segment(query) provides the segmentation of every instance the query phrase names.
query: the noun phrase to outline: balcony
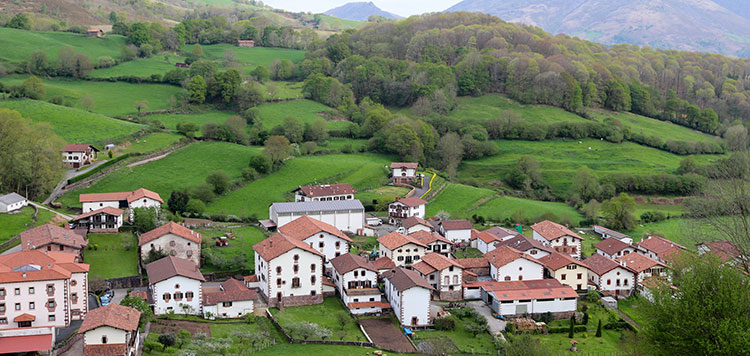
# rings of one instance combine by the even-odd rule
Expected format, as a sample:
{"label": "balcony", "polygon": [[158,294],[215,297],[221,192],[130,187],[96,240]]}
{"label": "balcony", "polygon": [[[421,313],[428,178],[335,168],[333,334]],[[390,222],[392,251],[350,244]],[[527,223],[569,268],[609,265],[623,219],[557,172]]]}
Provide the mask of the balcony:
{"label": "balcony", "polygon": [[377,288],[356,288],[350,289],[348,288],[344,290],[346,295],[349,296],[355,296],[376,295],[380,295],[381,293],[379,289]]}

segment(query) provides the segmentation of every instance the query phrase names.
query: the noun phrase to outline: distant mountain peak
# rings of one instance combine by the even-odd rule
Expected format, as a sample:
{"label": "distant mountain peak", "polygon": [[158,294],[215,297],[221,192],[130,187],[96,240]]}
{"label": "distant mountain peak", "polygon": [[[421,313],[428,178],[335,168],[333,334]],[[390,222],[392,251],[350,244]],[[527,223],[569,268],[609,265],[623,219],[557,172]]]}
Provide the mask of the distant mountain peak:
{"label": "distant mountain peak", "polygon": [[376,6],[373,2],[351,2],[341,6],[328,10],[324,14],[335,16],[339,18],[362,21],[367,21],[369,17],[373,15],[380,16],[390,19],[394,19],[401,18],[401,16],[385,11]]}

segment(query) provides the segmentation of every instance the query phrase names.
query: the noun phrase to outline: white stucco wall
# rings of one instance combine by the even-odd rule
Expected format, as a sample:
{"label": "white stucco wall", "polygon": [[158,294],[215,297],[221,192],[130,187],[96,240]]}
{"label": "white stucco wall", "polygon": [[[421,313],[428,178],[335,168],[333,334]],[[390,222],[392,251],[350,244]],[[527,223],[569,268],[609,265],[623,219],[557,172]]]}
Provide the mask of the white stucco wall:
{"label": "white stucco wall", "polygon": [[[577,310],[577,298],[573,297],[574,298],[556,298],[551,301],[542,301],[538,299],[533,299],[529,302],[522,303],[518,300],[516,300],[511,303],[498,303],[500,311],[499,312],[500,315],[511,315],[525,313],[533,314],[551,312],[551,313],[564,312],[572,312]],[[526,306],[526,311],[522,310],[519,306]]]}
{"label": "white stucco wall", "polygon": [[417,262],[425,255],[425,248],[412,243],[409,243],[397,248],[393,251],[390,250],[383,245],[379,243],[379,249],[380,257],[389,257],[394,263],[398,267],[402,267],[407,265],[406,257],[411,255],[412,259],[411,265]]}
{"label": "white stucco wall", "polygon": [[90,330],[84,333],[84,339],[85,345],[99,345],[104,344],[102,338],[102,337],[106,336],[107,340],[106,344],[128,344],[128,332],[108,326],[102,326],[97,328]]}
{"label": "white stucco wall", "polygon": [[413,226],[408,229],[407,230],[407,234],[411,234],[420,231],[424,231],[431,232],[432,230],[432,228],[424,225],[418,224],[414,226]]}
{"label": "white stucco wall", "polygon": [[449,240],[455,243],[458,242],[468,242],[471,237],[471,229],[466,229],[462,230],[451,230],[443,231],[443,235]]}
{"label": "white stucco wall", "polygon": [[21,209],[29,204],[27,200],[23,200],[12,204],[7,204],[7,205],[1,202],[0,203],[0,212],[6,213]]}
{"label": "white stucco wall", "polygon": [[[413,287],[403,292],[401,296],[401,309],[397,312],[400,316],[400,320],[403,325],[416,326],[426,326],[431,325],[430,314],[430,304],[431,294],[429,290],[421,287]],[[412,325],[412,317],[417,317],[418,321],[416,325]]]}
{"label": "white stucco wall", "polygon": [[119,201],[100,201],[98,202],[86,202],[82,203],[82,213],[86,213],[104,208],[105,207],[110,207],[120,209]]}
{"label": "white stucco wall", "polygon": [[334,226],[342,231],[356,232],[364,227],[365,214],[363,210],[347,210],[324,212],[285,213],[281,214],[277,213],[272,205],[269,209],[269,218],[276,223],[277,227],[281,227],[298,218],[303,216],[307,216],[324,222]]}
{"label": "white stucco wall", "polygon": [[597,253],[611,259],[616,259],[630,253],[636,252],[636,250],[635,249],[631,247],[627,247],[622,250],[617,252],[615,255],[611,255],[602,250],[601,250],[597,248]]}
{"label": "white stucco wall", "polygon": [[129,201],[129,206],[131,209],[138,208],[150,208],[154,207],[158,209],[159,208],[161,207],[161,203],[159,201],[151,199],[152,198],[143,197],[143,198],[130,202]]}
{"label": "white stucco wall", "polygon": [[570,269],[566,266],[559,269],[551,272],[552,277],[556,279],[564,285],[570,286],[574,289],[579,290],[583,290],[587,289],[588,275],[589,271],[587,268],[574,264],[570,264]]}
{"label": "white stucco wall", "polygon": [[141,259],[143,260],[147,258],[152,247],[157,250],[160,248],[169,255],[189,260],[198,265],[200,264],[200,254],[201,246],[200,244],[170,233],[168,233],[151,241],[141,246]]}
{"label": "white stucco wall", "polygon": [[212,317],[217,318],[239,318],[247,314],[252,314],[254,309],[254,301],[249,300],[247,301],[241,301],[227,302],[232,305],[224,306],[224,302],[220,302],[215,305],[203,306],[203,314],[204,318],[209,318],[208,313],[211,313]]}
{"label": "white stucco wall", "polygon": [[533,262],[523,258],[519,258],[497,269],[494,265],[490,264],[490,274],[493,279],[499,281],[506,281],[505,277],[509,275],[510,281],[527,280],[536,280],[543,279],[543,274],[544,268],[541,264]]}
{"label": "white stucco wall", "polygon": [[[157,315],[166,314],[172,309],[176,314],[186,314],[181,305],[185,304],[193,308],[192,314],[201,315],[201,308],[202,294],[201,281],[196,280],[181,276],[176,276],[151,285],[154,304],[154,313]],[[175,301],[174,296],[175,292],[183,292],[183,297],[181,301]],[[191,301],[188,301],[184,294],[187,292],[193,292],[193,297]],[[164,293],[170,293],[170,298],[167,302],[163,298]],[[174,287],[179,284],[179,288]]]}
{"label": "white stucco wall", "polygon": [[[590,279],[597,286],[600,291],[611,291],[628,289],[631,290],[635,287],[635,276],[632,272],[620,267],[617,267],[607,272],[600,276],[594,273],[590,273]],[[619,286],[617,285],[619,280]]]}
{"label": "white stucco wall", "polygon": [[[323,269],[322,257],[299,248],[295,248],[269,261],[264,261],[256,252],[255,257],[255,271],[259,276],[261,283],[261,291],[268,298],[275,298],[280,291],[283,297],[311,295],[312,290],[317,295],[322,295],[322,267]],[[300,287],[292,287],[292,282],[294,277],[298,277],[300,281]],[[298,272],[294,273],[295,255],[300,256],[296,263],[298,266]],[[278,288],[277,281],[280,277],[282,283]],[[311,265],[315,265],[315,271],[311,272]],[[277,267],[281,267],[281,273],[277,273]],[[310,281],[312,276],[315,276],[315,282]]]}
{"label": "white stucco wall", "polygon": [[330,260],[342,254],[348,253],[349,249],[349,245],[348,241],[327,232],[320,232],[307,238],[303,241],[325,256],[325,265],[327,269],[331,268]]}
{"label": "white stucco wall", "polygon": [[[412,178],[416,177],[416,169],[406,168],[405,169],[399,168],[394,168],[393,167],[392,172],[393,177],[401,177]],[[402,176],[402,173],[406,174]]]}
{"label": "white stucco wall", "polygon": [[[69,280],[34,281],[11,283],[4,283],[0,284],[0,289],[5,288],[5,294],[4,298],[0,298],[0,304],[5,304],[5,310],[4,314],[0,314],[0,318],[7,318],[7,324],[0,324],[0,330],[5,329],[17,328],[18,324],[12,320],[22,314],[30,314],[35,316],[35,320],[31,324],[32,327],[66,327],[66,316],[69,316],[70,310],[68,303],[66,288],[69,288]],[[55,303],[54,310],[50,312],[47,307],[47,302],[53,299]],[[54,289],[53,293],[50,297],[47,292],[47,284],[53,285]],[[35,289],[33,295],[28,291],[31,286]],[[55,319],[53,322],[49,320],[49,315],[54,315]],[[14,294],[17,287],[19,290],[19,295]],[[16,310],[15,306],[18,302],[20,310]],[[33,310],[30,303],[34,303]]]}

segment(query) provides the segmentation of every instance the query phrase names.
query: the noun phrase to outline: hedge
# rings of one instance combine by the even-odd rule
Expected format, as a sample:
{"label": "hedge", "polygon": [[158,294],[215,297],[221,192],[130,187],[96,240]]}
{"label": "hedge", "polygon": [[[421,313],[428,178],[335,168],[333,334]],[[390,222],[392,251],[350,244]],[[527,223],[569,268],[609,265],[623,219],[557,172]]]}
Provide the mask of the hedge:
{"label": "hedge", "polygon": [[87,178],[99,172],[108,167],[112,166],[118,162],[130,157],[131,153],[126,153],[126,154],[112,159],[83,174],[72,178],[68,180],[68,184],[72,184]]}
{"label": "hedge", "polygon": [[[565,327],[552,327],[548,328],[548,332],[551,333],[568,333],[571,327],[567,326]],[[574,327],[574,332],[587,332],[588,330],[586,326],[584,325],[577,325],[575,326]]]}

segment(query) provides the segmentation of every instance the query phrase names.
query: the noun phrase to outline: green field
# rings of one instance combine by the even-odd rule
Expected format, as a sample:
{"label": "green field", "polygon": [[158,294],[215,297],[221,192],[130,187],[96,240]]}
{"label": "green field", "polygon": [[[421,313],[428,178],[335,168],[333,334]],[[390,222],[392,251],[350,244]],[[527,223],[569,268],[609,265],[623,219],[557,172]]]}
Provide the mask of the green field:
{"label": "green field", "polygon": [[645,236],[649,234],[657,235],[682,245],[691,250],[695,250],[695,245],[698,241],[692,238],[698,235],[700,229],[705,229],[709,231],[710,227],[703,225],[699,225],[696,221],[679,218],[673,218],[657,223],[637,225],[635,229],[626,233],[633,238],[634,242],[638,242]]}
{"label": "green field", "polygon": [[205,178],[212,173],[223,170],[233,179],[239,178],[242,169],[248,166],[249,161],[252,156],[259,153],[259,148],[220,142],[197,142],[177,151],[162,159],[131,168],[123,168],[110,174],[92,186],[66,193],[58,201],[69,207],[79,207],[78,195],[82,193],[91,193],[133,191],[142,187],[159,193],[163,199],[167,199],[172,191],[176,189],[189,189],[195,186],[205,183]]}
{"label": "green field", "polygon": [[[89,245],[92,249],[87,248],[84,252],[84,258],[86,263],[90,265],[90,275],[106,279],[137,275],[138,273],[138,247],[137,238],[133,235],[129,233],[119,233],[115,234],[87,234]],[[92,248],[96,245],[98,245],[97,249]],[[129,246],[127,249],[125,245]]]}
{"label": "green field", "polygon": [[716,137],[685,127],[665,121],[662,121],[626,112],[621,112],[615,113],[603,110],[595,111],[596,116],[600,121],[607,117],[613,117],[620,121],[624,126],[629,127],[632,132],[644,134],[650,136],[656,136],[668,140],[695,142],[721,142],[720,138]]}
{"label": "green field", "polygon": [[[250,271],[254,270],[254,255],[252,246],[267,237],[258,228],[254,227],[244,227],[228,229],[228,228],[204,230],[198,229],[203,235],[203,241],[206,245],[203,250],[211,249],[215,252],[227,258],[241,257],[245,261],[243,268]],[[229,240],[229,246],[219,248],[215,246],[215,241],[212,237],[224,236],[225,233],[231,231],[235,236],[236,240]],[[207,262],[200,270],[205,273],[221,271],[216,267]]]}
{"label": "green field", "polygon": [[429,330],[420,331],[416,332],[416,336],[413,340],[415,344],[427,341],[439,339],[448,339],[460,351],[456,354],[486,354],[491,355],[497,352],[492,342],[492,338],[489,333],[484,332],[475,336],[466,329],[466,324],[474,321],[470,319],[465,320],[454,317],[455,323],[455,329],[451,331]]}
{"label": "green field", "polygon": [[[149,77],[154,74],[162,75],[167,72],[176,68],[175,63],[180,62],[184,62],[184,57],[176,56],[170,53],[161,53],[148,58],[143,58],[121,63],[113,67],[98,69],[95,70],[89,75],[93,78],[107,78],[125,76]],[[167,55],[167,60],[164,59]]]}
{"label": "green field", "polygon": [[[29,207],[27,206],[19,212],[11,214],[0,214],[0,243],[7,241],[11,238],[30,228],[34,211],[33,207]],[[50,221],[54,216],[54,214],[44,209],[39,209],[39,215],[35,226],[40,226]]]}
{"label": "green field", "polygon": [[103,142],[132,134],[145,126],[115,119],[81,110],[52,104],[45,102],[25,99],[21,100],[0,101],[0,107],[18,111],[24,117],[30,119],[36,123],[47,123],[51,125],[55,133],[69,143],[92,143]]}
{"label": "green field", "polygon": [[[597,326],[600,319],[603,325],[611,321],[617,320],[616,314],[612,311],[605,310],[601,305],[592,303],[583,302],[579,302],[579,311],[582,305],[588,305],[590,308],[587,313],[589,314],[589,319],[586,325],[588,330],[585,334],[583,332],[575,333],[574,338],[578,343],[577,347],[582,354],[600,355],[621,354],[625,346],[621,338],[625,332],[616,330],[603,329],[602,337],[595,337]],[[543,335],[538,337],[542,344],[549,348],[549,351],[558,354],[567,352],[571,344],[567,332],[563,333],[554,333]],[[569,327],[569,319],[566,320],[557,320],[548,324],[552,327]]]}
{"label": "green field", "polygon": [[[175,86],[160,84],[136,84],[121,82],[96,82],[76,80],[43,79],[47,94],[44,100],[59,96],[71,101],[77,107],[81,107],[79,101],[83,97],[87,96],[92,98],[94,103],[93,112],[110,116],[132,114],[138,113],[134,103],[144,100],[148,101],[148,111],[166,109],[170,107],[170,97],[177,96],[182,89]],[[19,85],[29,76],[21,75],[12,75],[0,79],[4,85]]]}
{"label": "green field", "polygon": [[355,155],[335,155],[298,157],[287,161],[283,168],[275,173],[257,180],[227,195],[221,197],[207,207],[206,213],[212,213],[233,214],[239,216],[248,216],[254,214],[263,219],[267,218],[269,204],[275,202],[288,201],[290,197],[289,193],[298,186],[317,182],[321,184],[337,182],[350,184],[356,189],[362,191],[378,187],[384,184],[387,179],[387,172],[384,166],[391,161],[385,156],[369,154],[359,154]]}
{"label": "green field", "polygon": [[117,148],[117,152],[124,153],[133,153],[146,154],[164,149],[180,141],[184,136],[181,135],[163,132],[155,132],[135,140],[128,141],[128,143],[122,145],[121,148]]}
{"label": "green field", "polygon": [[[206,123],[213,123],[222,124],[231,116],[236,116],[237,113],[226,111],[209,110],[209,111],[184,114],[160,114],[150,115],[145,119],[152,121],[158,121],[165,125],[168,129],[176,129],[177,124],[180,123],[192,122],[199,126],[199,127]],[[196,134],[200,135],[200,131]]]}
{"label": "green field", "polygon": [[[287,307],[282,311],[276,308],[269,308],[269,310],[276,318],[281,326],[286,329],[291,325],[303,322],[311,322],[328,329],[333,333],[332,339],[338,340],[342,339],[346,341],[368,341],[339,297],[327,297],[322,304],[290,307]],[[342,326],[336,317],[338,313],[345,314],[348,318],[348,323]],[[345,332],[344,337],[337,336],[337,332]]]}
{"label": "green field", "polygon": [[[246,74],[253,70],[257,65],[263,65],[267,67],[276,59],[288,59],[295,63],[303,60],[305,56],[305,51],[289,49],[258,47],[239,47],[228,44],[217,44],[213,45],[202,45],[201,47],[204,53],[203,59],[222,61],[225,51],[230,50],[235,52],[236,58],[240,65],[239,69]],[[191,53],[194,45],[186,45],[180,48],[183,53]]]}
{"label": "green field", "polygon": [[[263,104],[258,106],[261,120],[265,129],[269,130],[276,126],[283,125],[285,117],[297,117],[305,123],[311,123],[317,119],[324,117],[320,113],[332,110],[332,109],[322,104],[309,100],[295,100],[292,101],[268,104]],[[350,123],[346,121],[328,121],[326,126],[330,129],[341,129],[346,128]]]}
{"label": "green field", "polygon": [[33,52],[41,50],[45,52],[52,61],[56,59],[60,49],[69,46],[75,51],[87,55],[95,64],[99,56],[119,57],[123,46],[126,45],[126,38],[118,35],[108,35],[103,38],[89,38],[82,34],[63,32],[29,31],[6,28],[0,28],[0,48],[4,49],[0,54],[0,59],[11,62],[19,62],[28,60]]}

